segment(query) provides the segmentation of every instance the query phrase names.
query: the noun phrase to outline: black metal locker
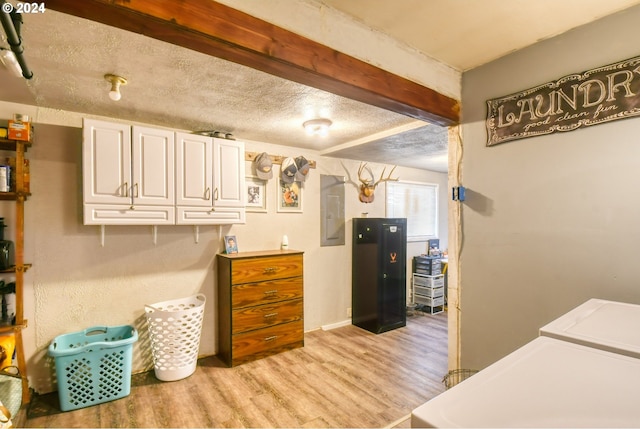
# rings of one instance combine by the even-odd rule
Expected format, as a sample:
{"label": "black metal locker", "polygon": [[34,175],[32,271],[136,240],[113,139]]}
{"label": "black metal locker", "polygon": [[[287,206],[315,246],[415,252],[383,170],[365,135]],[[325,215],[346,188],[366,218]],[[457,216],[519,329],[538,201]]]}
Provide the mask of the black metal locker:
{"label": "black metal locker", "polygon": [[406,325],[406,218],[353,218],[352,280],[352,324],[375,333],[385,332]]}

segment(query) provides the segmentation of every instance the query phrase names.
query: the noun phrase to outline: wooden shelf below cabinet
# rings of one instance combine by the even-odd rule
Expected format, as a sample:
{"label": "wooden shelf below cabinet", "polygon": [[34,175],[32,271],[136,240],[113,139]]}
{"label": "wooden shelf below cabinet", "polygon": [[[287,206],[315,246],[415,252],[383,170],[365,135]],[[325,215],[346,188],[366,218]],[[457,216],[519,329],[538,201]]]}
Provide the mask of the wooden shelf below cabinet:
{"label": "wooden shelf below cabinet", "polygon": [[0,335],[3,334],[13,332],[20,329],[26,329],[28,325],[27,320],[23,320],[22,323],[11,325],[0,325]]}
{"label": "wooden shelf below cabinet", "polygon": [[16,151],[18,143],[22,143],[24,148],[25,153],[31,145],[32,144],[31,142],[23,141],[11,140],[3,138],[0,138],[0,150],[5,150]]}
{"label": "wooden shelf below cabinet", "polygon": [[[0,273],[13,273],[17,271],[18,271],[16,266],[15,265],[6,269],[0,270]],[[28,263],[30,264],[24,264],[22,265],[23,269],[22,271],[26,272],[30,267],[31,269],[32,264]]]}
{"label": "wooden shelf below cabinet", "polygon": [[13,201],[18,200],[19,196],[22,196],[25,201],[29,195],[30,197],[31,193],[26,193],[6,192],[0,192],[0,200],[4,200]]}

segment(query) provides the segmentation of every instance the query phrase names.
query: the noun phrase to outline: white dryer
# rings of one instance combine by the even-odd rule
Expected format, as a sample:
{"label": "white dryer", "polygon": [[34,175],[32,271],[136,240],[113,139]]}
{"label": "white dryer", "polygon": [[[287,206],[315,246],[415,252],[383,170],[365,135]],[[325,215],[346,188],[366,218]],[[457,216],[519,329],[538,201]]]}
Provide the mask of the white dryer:
{"label": "white dryer", "polygon": [[640,427],[640,360],[623,355],[552,338],[541,336],[414,410],[411,417],[411,427],[486,427],[499,428],[600,427]]}
{"label": "white dryer", "polygon": [[640,358],[640,305],[596,299],[591,299],[546,325],[539,330],[540,335],[558,339],[623,354],[629,356]]}

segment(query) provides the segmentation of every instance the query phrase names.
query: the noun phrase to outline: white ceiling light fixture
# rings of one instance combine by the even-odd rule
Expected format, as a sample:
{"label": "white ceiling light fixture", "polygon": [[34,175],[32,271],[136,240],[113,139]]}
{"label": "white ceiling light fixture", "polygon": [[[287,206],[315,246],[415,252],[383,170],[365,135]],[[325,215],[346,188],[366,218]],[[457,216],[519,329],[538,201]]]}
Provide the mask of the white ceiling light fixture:
{"label": "white ceiling light fixture", "polygon": [[11,71],[16,77],[22,77],[23,75],[22,69],[16,58],[15,53],[9,50],[3,49],[0,52],[0,59],[7,69]]}
{"label": "white ceiling light fixture", "polygon": [[111,74],[107,74],[103,77],[111,83],[111,89],[109,93],[109,98],[114,101],[117,101],[121,99],[120,86],[128,84],[125,78],[115,75]]}
{"label": "white ceiling light fixture", "polygon": [[315,119],[309,120],[303,123],[303,126],[308,134],[311,135],[327,136],[329,128],[332,124],[331,120],[324,118]]}

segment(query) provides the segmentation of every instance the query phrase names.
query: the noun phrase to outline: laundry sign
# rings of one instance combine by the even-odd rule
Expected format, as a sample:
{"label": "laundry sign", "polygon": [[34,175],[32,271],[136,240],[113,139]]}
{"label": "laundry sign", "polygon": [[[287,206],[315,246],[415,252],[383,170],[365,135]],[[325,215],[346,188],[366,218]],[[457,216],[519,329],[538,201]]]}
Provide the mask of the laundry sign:
{"label": "laundry sign", "polygon": [[508,141],[559,132],[571,131],[579,128],[640,115],[640,56],[578,74],[573,74],[515,94],[487,101],[488,108],[486,124],[488,135],[487,147]]}

